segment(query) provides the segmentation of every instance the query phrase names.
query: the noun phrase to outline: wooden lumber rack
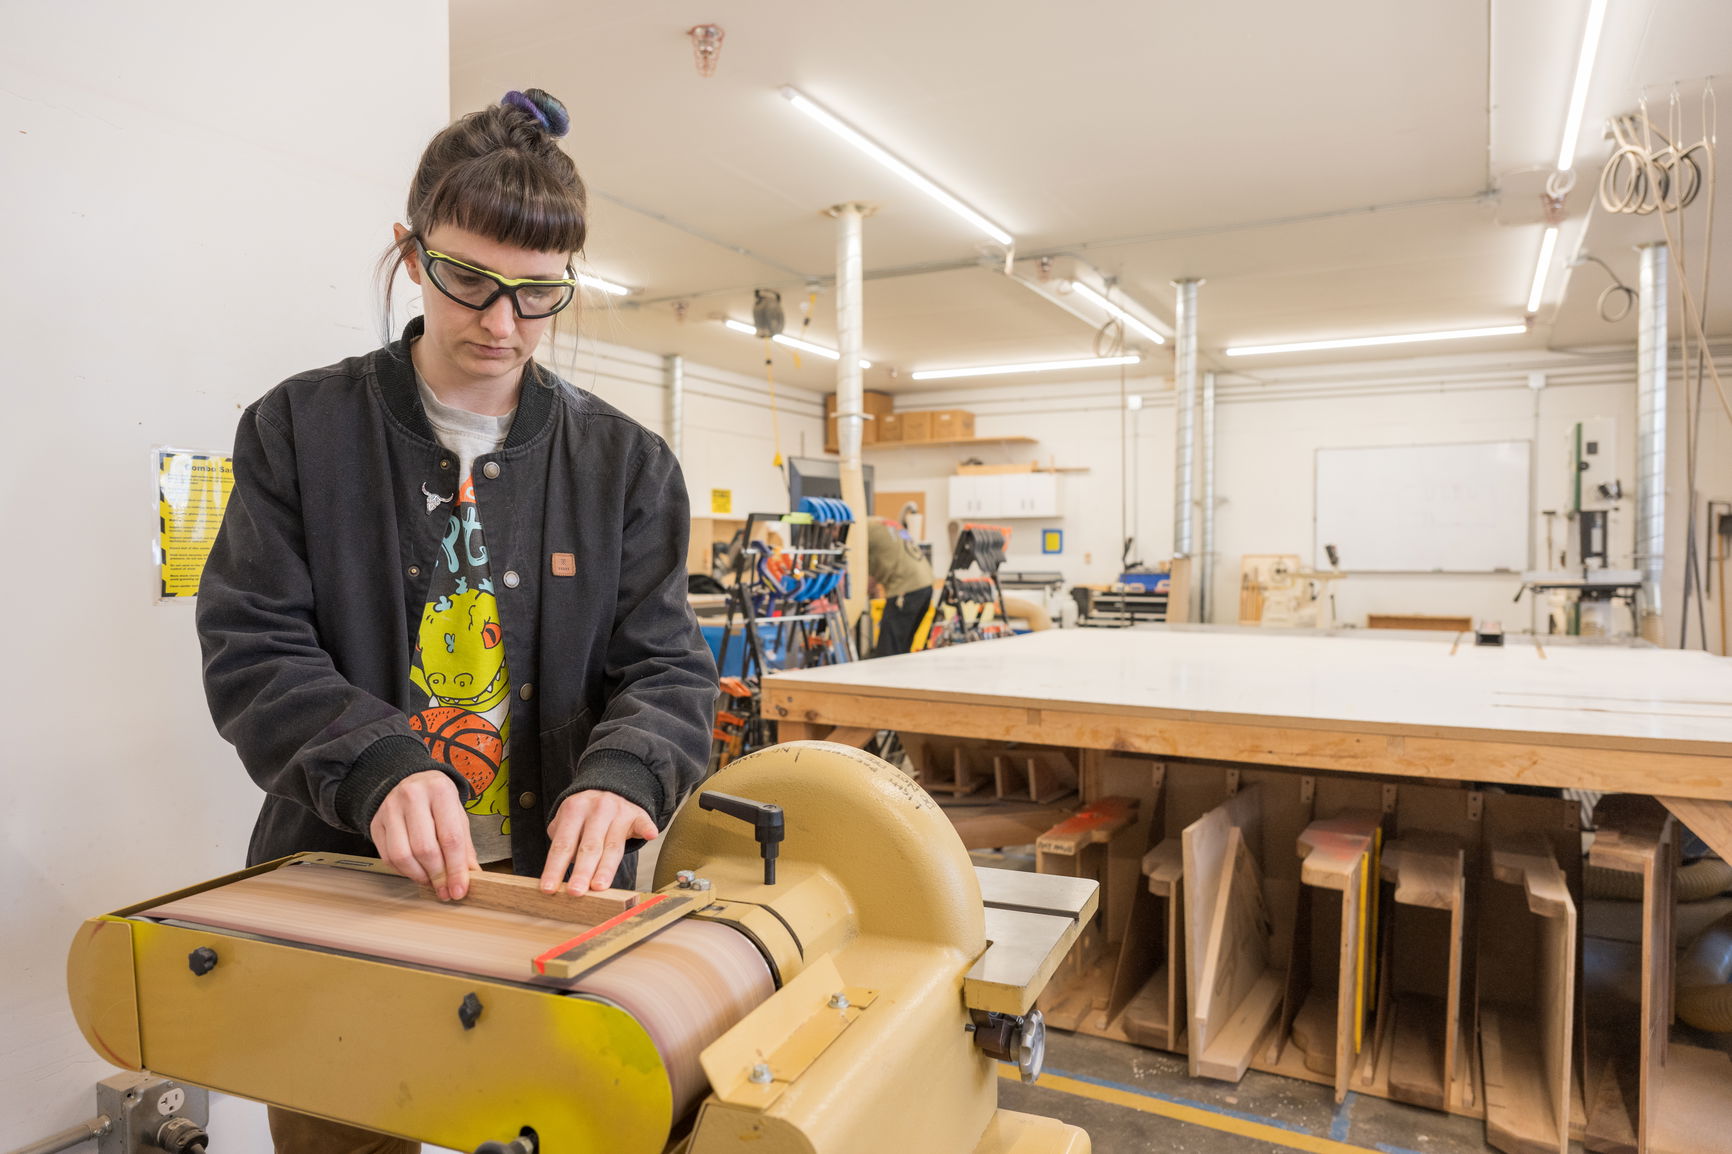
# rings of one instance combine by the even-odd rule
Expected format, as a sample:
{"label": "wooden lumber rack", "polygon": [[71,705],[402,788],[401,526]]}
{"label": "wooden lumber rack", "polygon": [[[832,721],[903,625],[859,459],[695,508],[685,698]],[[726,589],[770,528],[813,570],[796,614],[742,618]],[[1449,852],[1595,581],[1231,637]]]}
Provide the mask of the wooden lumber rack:
{"label": "wooden lumber rack", "polygon": [[[764,705],[785,740],[884,728],[899,731],[928,790],[1037,810],[1045,774],[1074,774],[1074,797],[1054,800],[1055,821],[1033,835],[1038,870],[1098,879],[1101,913],[1041,999],[1050,1025],[1186,1055],[1193,1075],[1234,1081],[1250,1068],[1398,1101],[1485,1120],[1489,1144],[1510,1154],[1564,1153],[1572,1139],[1601,1154],[1708,1154],[1732,1128],[1732,1059],[1669,1038],[1671,905],[1679,820],[1732,861],[1732,665],[1704,654],[1567,645],[1456,648],[1448,637],[1287,635],[1181,626],[1109,631],[1053,631],[1003,642],[774,677],[765,684]],[[1643,955],[1640,1020],[1591,1030],[1583,983],[1583,843],[1580,804],[1534,786],[1609,792],[1593,863],[1641,878]],[[1001,838],[1045,819],[995,827]]]}

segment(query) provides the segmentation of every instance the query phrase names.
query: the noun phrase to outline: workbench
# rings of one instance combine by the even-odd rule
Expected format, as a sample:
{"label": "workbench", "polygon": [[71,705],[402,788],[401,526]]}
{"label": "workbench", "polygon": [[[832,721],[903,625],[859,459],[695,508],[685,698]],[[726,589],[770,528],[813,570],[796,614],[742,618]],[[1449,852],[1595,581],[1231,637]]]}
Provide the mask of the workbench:
{"label": "workbench", "polygon": [[1724,1054],[1668,1042],[1669,966],[1643,969],[1640,1036],[1601,1038],[1586,1013],[1581,964],[1583,871],[1578,805],[1523,786],[1638,795],[1639,806],[1608,819],[1592,864],[1643,876],[1645,954],[1665,956],[1678,819],[1732,861],[1732,662],[1703,653],[1510,636],[1502,647],[1475,647],[1472,634],[1326,634],[1180,625],[1109,631],[1064,630],[769,677],[763,707],[782,737],[859,742],[877,730],[898,730],[918,756],[956,759],[918,770],[930,790],[970,794],[1027,760],[1029,795],[1036,793],[1035,757],[1075,759],[1075,817],[1038,837],[1040,869],[1100,878],[1104,919],[1043,1002],[1054,1024],[1189,1054],[1193,1074],[1233,1079],[1252,1067],[1482,1118],[1491,1144],[1505,1150],[1564,1150],[1571,1136],[1596,1149],[1695,1154],[1732,1129],[1732,1068]]}
{"label": "workbench", "polygon": [[[1147,626],[1123,631],[1054,630],[1005,640],[776,675],[764,683],[765,714],[781,723],[781,739],[822,738],[834,727],[885,729],[1398,777],[1561,787],[1722,803],[1732,801],[1732,661],[1699,652],[1550,642],[1512,635],[1500,648],[1448,636],[1273,634],[1255,629]],[[1691,805],[1690,825],[1732,861],[1732,806]]]}

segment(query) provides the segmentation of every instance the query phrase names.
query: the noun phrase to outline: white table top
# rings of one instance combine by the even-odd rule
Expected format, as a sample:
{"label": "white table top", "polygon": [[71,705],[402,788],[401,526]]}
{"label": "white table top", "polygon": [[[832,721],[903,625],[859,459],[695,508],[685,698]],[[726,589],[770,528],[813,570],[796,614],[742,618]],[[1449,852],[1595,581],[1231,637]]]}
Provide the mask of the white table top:
{"label": "white table top", "polygon": [[1345,637],[1156,627],[1132,630],[1056,630],[932,651],[775,675],[773,687],[1050,709],[1076,708],[1182,719],[1486,738],[1538,739],[1555,744],[1653,749],[1732,756],[1732,661],[1700,652],[1572,644],[1537,647],[1532,638],[1511,635],[1503,647],[1478,647],[1451,634]]}

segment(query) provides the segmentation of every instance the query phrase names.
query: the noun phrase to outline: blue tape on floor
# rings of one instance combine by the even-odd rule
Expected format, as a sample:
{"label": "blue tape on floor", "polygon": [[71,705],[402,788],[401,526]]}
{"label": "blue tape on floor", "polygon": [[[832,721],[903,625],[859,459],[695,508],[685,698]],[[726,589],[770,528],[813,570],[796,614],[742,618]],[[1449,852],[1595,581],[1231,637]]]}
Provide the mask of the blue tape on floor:
{"label": "blue tape on floor", "polygon": [[1351,1108],[1356,1096],[1351,1090],[1338,1106],[1332,1119],[1329,1137],[1333,1140],[1339,1142],[1347,1142],[1351,1123],[1350,1118]]}

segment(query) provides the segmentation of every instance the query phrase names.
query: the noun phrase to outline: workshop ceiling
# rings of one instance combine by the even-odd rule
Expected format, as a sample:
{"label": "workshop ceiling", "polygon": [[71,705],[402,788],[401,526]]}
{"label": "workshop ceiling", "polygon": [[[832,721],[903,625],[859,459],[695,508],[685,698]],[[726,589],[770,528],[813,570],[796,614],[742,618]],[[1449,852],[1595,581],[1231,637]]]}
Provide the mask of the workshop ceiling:
{"label": "workshop ceiling", "polygon": [[[720,326],[721,316],[750,319],[753,288],[780,289],[794,331],[810,284],[820,286],[809,335],[834,348],[836,225],[823,210],[846,201],[876,206],[864,225],[866,387],[908,393],[912,369],[1085,357],[1097,348],[1095,328],[1021,284],[1081,266],[1171,324],[1175,279],[1198,278],[1202,363],[1222,370],[1352,357],[1338,351],[1227,361],[1223,346],[1520,323],[1542,239],[1541,194],[1558,146],[1588,0],[1329,0],[1316,4],[1114,0],[1068,6],[1041,0],[798,5],[760,0],[575,5],[566,0],[451,0],[452,111],[473,111],[511,88],[544,87],[569,105],[574,125],[566,143],[592,190],[590,271],[634,289],[610,306],[592,297],[585,330],[602,340],[754,374],[763,371],[759,345]],[[1583,249],[1634,285],[1635,245],[1663,239],[1658,218],[1608,214],[1593,192],[1612,145],[1602,134],[1609,116],[1635,111],[1644,94],[1662,130],[1676,84],[1688,140],[1701,135],[1703,78],[1732,71],[1732,5],[1719,0],[1611,0],[1549,288],[1528,334],[1415,348],[1488,352],[1633,344],[1635,320],[1601,321],[1595,304],[1611,277],[1597,265],[1566,266]],[[799,87],[1014,234],[1014,278],[1005,275],[1006,252],[800,114],[778,95],[783,84]],[[834,363],[777,350],[777,378],[821,389],[834,383]],[[713,77],[699,76],[687,28],[710,22],[726,31]],[[1732,335],[1732,290],[1711,294],[1710,334]],[[1701,277],[1703,196],[1688,217],[1690,270]],[[1152,352],[1148,370],[1170,373],[1170,345]]]}

